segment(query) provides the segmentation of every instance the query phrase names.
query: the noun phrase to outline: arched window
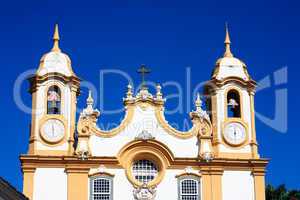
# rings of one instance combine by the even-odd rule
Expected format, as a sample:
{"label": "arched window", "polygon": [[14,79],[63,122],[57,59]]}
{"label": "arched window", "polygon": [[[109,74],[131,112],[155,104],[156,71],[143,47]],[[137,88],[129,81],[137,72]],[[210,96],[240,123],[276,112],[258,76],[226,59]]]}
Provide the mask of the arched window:
{"label": "arched window", "polygon": [[113,199],[113,195],[112,186],[113,185],[112,181],[112,177],[104,175],[102,176],[100,176],[92,177],[90,181],[90,200],[111,200]]}
{"label": "arched window", "polygon": [[54,85],[49,88],[47,92],[47,114],[61,114],[61,93],[59,87]]}
{"label": "arched window", "polygon": [[178,178],[179,192],[179,200],[200,200],[200,182],[198,177],[194,176],[183,176]]}
{"label": "arched window", "polygon": [[241,111],[240,96],[238,92],[239,91],[234,90],[230,90],[227,94],[227,117],[231,118],[232,117],[240,118],[241,116]]}

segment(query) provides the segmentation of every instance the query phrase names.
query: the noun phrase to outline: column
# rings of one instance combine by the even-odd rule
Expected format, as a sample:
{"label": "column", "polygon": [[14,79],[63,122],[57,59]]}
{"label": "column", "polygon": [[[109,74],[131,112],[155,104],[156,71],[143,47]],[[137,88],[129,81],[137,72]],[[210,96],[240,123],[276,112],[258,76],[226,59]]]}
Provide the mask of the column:
{"label": "column", "polygon": [[89,199],[88,189],[88,175],[89,169],[87,168],[72,167],[68,167],[66,168],[67,178],[67,182],[68,184],[67,189],[68,191],[67,192],[68,200],[87,200]]}
{"label": "column", "polygon": [[34,178],[35,168],[24,168],[22,169],[23,171],[23,194],[31,200],[33,199],[33,192],[34,182]]}
{"label": "column", "polygon": [[202,171],[201,169],[202,181],[202,199],[205,200],[212,200],[212,186],[211,177],[209,171]]}
{"label": "column", "polygon": [[252,138],[250,143],[252,151],[252,156],[254,159],[259,158],[258,151],[258,147],[256,146],[258,146],[256,138],[256,134],[255,121],[255,117],[254,100],[254,92],[251,91],[249,92],[250,96],[250,101],[251,117],[251,138]]}
{"label": "column", "polygon": [[201,169],[202,179],[202,198],[205,200],[222,200],[222,182],[223,168],[215,167],[208,167],[204,169]]}
{"label": "column", "polygon": [[220,168],[214,168],[211,172],[212,187],[212,200],[222,200],[222,195],[223,197],[222,190],[222,177],[224,170]]}
{"label": "column", "polygon": [[265,170],[264,168],[260,168],[258,169],[254,169],[252,173],[254,181],[255,200],[265,200]]}

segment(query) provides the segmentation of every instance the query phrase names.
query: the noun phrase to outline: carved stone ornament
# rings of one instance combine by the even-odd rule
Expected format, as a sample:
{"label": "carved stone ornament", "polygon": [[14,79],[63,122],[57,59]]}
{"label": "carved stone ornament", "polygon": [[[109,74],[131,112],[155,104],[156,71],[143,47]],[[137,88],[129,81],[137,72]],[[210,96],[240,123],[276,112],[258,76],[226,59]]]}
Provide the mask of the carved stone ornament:
{"label": "carved stone ornament", "polygon": [[87,160],[90,155],[89,148],[88,149],[88,144],[87,140],[81,139],[79,138],[77,147],[75,152],[78,158],[78,159],[83,160]]}
{"label": "carved stone ornament", "polygon": [[87,160],[89,156],[89,152],[87,151],[84,150],[76,152],[77,156],[79,160]]}
{"label": "carved stone ornament", "polygon": [[200,155],[202,159],[206,161],[207,162],[211,162],[214,158],[214,156],[212,152],[204,152],[204,153]]}
{"label": "carved stone ornament", "polygon": [[200,97],[200,95],[201,94],[197,93],[197,97],[195,101],[195,104],[196,110],[191,112],[190,114],[192,118],[196,118],[194,117],[200,118],[201,121],[203,121],[203,119],[204,119],[210,122],[210,118],[208,114],[205,110],[202,109],[202,101]]}
{"label": "carved stone ornament", "polygon": [[137,140],[146,140],[155,139],[154,135],[153,137],[151,133],[145,130],[142,131],[142,132],[138,134],[135,138]]}
{"label": "carved stone ornament", "polygon": [[144,184],[140,187],[138,187],[133,190],[133,192],[134,200],[155,200],[156,194],[156,188],[154,187],[150,188],[145,184]]}
{"label": "carved stone ornament", "polygon": [[136,96],[133,95],[132,86],[130,85],[128,85],[126,96],[123,100],[125,105],[137,103],[135,102],[151,102],[157,105],[163,105],[166,100],[167,99],[163,98],[163,95],[161,91],[161,86],[159,85],[156,86],[156,90],[157,90],[155,98],[150,92],[149,92],[147,87],[142,87],[136,95]]}

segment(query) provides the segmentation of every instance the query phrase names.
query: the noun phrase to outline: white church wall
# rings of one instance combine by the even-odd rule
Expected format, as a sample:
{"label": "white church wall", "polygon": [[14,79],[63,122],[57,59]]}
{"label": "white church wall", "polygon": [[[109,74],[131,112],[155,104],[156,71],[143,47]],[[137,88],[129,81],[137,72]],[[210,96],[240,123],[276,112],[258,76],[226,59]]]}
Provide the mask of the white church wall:
{"label": "white church wall", "polygon": [[250,171],[224,171],[223,177],[222,178],[222,182],[223,200],[254,200],[254,183],[253,178]]}
{"label": "white church wall", "polygon": [[178,184],[176,176],[177,175],[183,172],[182,170],[167,170],[167,171],[162,181],[158,186],[157,190],[157,194],[156,199],[159,200],[164,200],[168,199],[170,200],[174,200],[178,199]]}
{"label": "white church wall", "polygon": [[123,146],[132,141],[144,130],[148,131],[156,140],[161,142],[168,146],[171,150],[175,157],[186,157],[191,158],[196,157],[198,153],[197,138],[193,137],[188,139],[180,139],[168,133],[161,127],[156,118],[154,108],[150,106],[144,110],[137,105],[134,112],[134,116],[130,124],[121,132],[117,135],[110,138],[106,138],[94,135],[90,137],[90,148],[93,156],[115,156],[120,151]]}
{"label": "white church wall", "polygon": [[64,173],[65,168],[37,168],[35,172],[34,179],[34,187],[33,200],[67,200],[67,176],[65,172]]}

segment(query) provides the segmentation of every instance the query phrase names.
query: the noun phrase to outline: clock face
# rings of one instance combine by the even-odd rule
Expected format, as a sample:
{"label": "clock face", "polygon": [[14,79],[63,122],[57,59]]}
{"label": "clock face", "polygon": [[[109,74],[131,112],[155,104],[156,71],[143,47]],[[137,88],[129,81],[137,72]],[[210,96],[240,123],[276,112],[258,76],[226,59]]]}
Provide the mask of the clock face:
{"label": "clock face", "polygon": [[44,140],[45,139],[47,141],[51,143],[55,143],[60,141],[64,136],[65,132],[65,128],[63,122],[57,119],[49,119],[42,125],[41,130],[41,134]]}
{"label": "clock face", "polygon": [[225,126],[224,135],[225,140],[229,143],[233,145],[239,145],[243,143],[246,139],[246,132],[245,127],[241,124],[237,122],[233,122],[229,123]]}

